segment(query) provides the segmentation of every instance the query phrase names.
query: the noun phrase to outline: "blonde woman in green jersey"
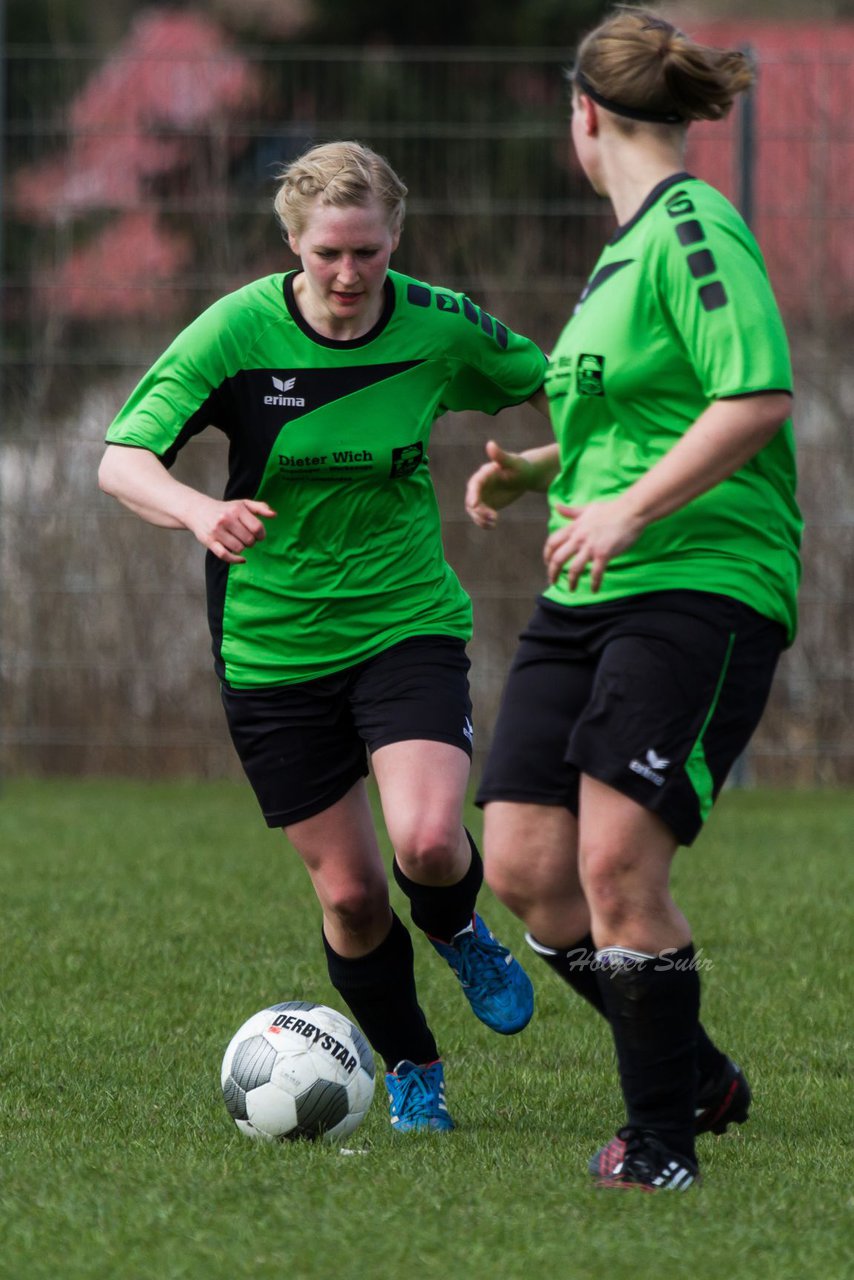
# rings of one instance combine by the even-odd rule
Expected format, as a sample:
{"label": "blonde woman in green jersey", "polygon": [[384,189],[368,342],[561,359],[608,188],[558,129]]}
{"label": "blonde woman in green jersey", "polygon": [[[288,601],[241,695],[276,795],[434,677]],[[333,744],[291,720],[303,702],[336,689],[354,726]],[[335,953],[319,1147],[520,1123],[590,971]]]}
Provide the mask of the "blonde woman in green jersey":
{"label": "blonde woman in green jersey", "polygon": [[[427,450],[433,421],[446,410],[478,409],[491,413],[537,395],[546,369],[542,352],[461,295],[393,272],[388,262],[400,239],[406,189],[386,161],[359,143],[319,145],[286,167],[274,205],[299,269],[257,280],[214,304],[185,330],[149,371],[110,427],[100,486],[150,523],[191,532],[207,549],[207,594],[214,658],[231,735],[269,826],[283,828],[307,868],[322,909],[323,941],[331,981],[384,1063],[394,1131],[451,1130],[440,1051],[417,1000],[410,935],[390,907],[387,880],[364,783],[370,757],[394,854],[393,872],[420,927],[457,976],[475,1014],[493,1030],[509,1035],[524,1028],[534,1010],[530,980],[474,909],[483,874],[480,854],[461,821],[473,740],[465,645],[471,634],[471,603],[444,557]],[[182,445],[211,424],[229,438],[229,475],[222,500],[181,483],[168,473]]]}
{"label": "blonde woman in green jersey", "polygon": [[573,75],[572,140],[592,188],[610,200],[618,224],[552,354],[546,385],[557,444],[513,456],[491,442],[488,461],[470,480],[466,505],[477,525],[493,527],[499,509],[527,490],[548,491],[551,515],[544,555],[549,583],[523,636],[508,681],[478,799],[485,808],[485,872],[494,891],[527,923],[529,945],[610,1022],[627,1116],[623,1128],[591,1159],[590,1170],[601,1186],[685,1189],[698,1177],[695,1134],[746,1121],[751,1097],[745,1074],[711,1042],[699,1021],[700,983],[690,925],[670,894],[670,868],[678,846],[694,841],[735,759],[743,751],[761,716],[779,653],[794,638],[801,521],[796,504],[790,368],[786,338],[758,248],[741,218],[723,196],[684,170],[686,128],[693,119],[720,119],[752,78],[744,55],[700,46],[654,14],[622,7],[582,41]]}

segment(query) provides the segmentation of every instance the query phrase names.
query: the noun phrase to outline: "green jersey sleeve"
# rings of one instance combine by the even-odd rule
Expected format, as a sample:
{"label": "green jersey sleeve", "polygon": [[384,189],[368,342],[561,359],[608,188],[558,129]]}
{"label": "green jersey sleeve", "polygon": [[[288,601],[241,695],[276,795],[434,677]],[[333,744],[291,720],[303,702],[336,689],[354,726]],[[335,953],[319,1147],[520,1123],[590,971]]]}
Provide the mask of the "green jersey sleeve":
{"label": "green jersey sleeve", "polygon": [[441,296],[457,303],[452,351],[450,358],[451,376],[442,398],[443,408],[454,411],[473,409],[492,415],[510,405],[524,402],[543,385],[547,363],[546,356],[530,339],[518,335],[462,294],[449,294],[446,290]]}
{"label": "green jersey sleeve", "polygon": [[670,317],[676,339],[683,343],[704,395],[710,400],[764,392],[792,390],[792,375],[788,345],[784,327],[759,248],[739,214],[710,187],[698,192],[697,208],[687,196],[682,197],[688,207],[680,216],[678,198],[668,204],[672,234],[662,237],[655,284],[662,313]]}
{"label": "green jersey sleeve", "polygon": [[106,441],[149,449],[168,466],[173,463],[179,450],[187,440],[210,425],[226,427],[229,409],[223,400],[227,379],[240,369],[244,356],[243,348],[229,319],[232,298],[225,298],[214,304],[183,330],[146,373],[108,429]]}

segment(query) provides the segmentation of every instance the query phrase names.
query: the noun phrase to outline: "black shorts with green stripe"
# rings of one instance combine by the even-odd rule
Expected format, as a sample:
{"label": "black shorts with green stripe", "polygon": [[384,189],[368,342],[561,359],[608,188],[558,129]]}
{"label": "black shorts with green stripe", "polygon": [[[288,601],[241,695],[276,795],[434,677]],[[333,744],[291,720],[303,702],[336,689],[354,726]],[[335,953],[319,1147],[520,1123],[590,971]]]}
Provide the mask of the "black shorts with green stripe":
{"label": "black shorts with green stripe", "polygon": [[637,595],[601,604],[567,607],[541,597],[520,642],[509,674],[477,798],[478,805],[501,801],[564,806],[577,815],[580,774],[605,782],[659,816],[683,845],[695,840],[733,764],[744,751],[762,715],[780,653],[787,643],[783,627],[741,602],[719,594],[688,590],[671,590]]}

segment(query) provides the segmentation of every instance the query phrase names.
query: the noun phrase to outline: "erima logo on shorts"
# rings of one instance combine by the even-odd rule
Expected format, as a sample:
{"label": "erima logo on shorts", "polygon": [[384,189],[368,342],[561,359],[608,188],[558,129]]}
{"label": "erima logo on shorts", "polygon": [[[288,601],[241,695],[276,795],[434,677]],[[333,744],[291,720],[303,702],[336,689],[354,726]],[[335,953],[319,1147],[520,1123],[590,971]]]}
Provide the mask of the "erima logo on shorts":
{"label": "erima logo on shorts", "polygon": [[467,738],[469,742],[473,744],[473,734],[474,732],[472,723],[468,716],[464,716],[464,722],[463,735]]}
{"label": "erima logo on shorts", "polygon": [[293,377],[283,380],[271,375],[271,380],[278,394],[264,396],[264,405],[276,405],[296,407],[305,407],[305,399],[297,396],[290,396],[283,393],[293,390],[297,378]]}
{"label": "erima logo on shorts", "polygon": [[665,783],[666,779],[662,771],[668,767],[671,763],[669,759],[659,756],[654,749],[649,749],[646,753],[645,762],[634,759],[629,762],[629,769],[656,785],[660,787]]}

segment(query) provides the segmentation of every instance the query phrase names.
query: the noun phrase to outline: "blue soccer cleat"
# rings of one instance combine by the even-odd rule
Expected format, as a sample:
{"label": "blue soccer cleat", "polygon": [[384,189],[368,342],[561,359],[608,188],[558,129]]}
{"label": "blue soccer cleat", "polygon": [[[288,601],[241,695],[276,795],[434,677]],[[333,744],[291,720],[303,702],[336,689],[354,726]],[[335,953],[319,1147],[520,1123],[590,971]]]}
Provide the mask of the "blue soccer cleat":
{"label": "blue soccer cleat", "polygon": [[419,1066],[408,1060],[402,1060],[393,1071],[386,1074],[385,1081],[388,1092],[391,1124],[394,1132],[433,1131],[450,1131],[455,1127],[446,1105],[443,1066],[441,1060],[425,1065]]}
{"label": "blue soccer cleat", "polygon": [[528,976],[506,947],[499,943],[479,915],[474,913],[471,924],[456,934],[450,943],[429,937],[433,946],[455,972],[476,1016],[494,1031],[509,1035],[522,1030],[531,1019],[533,1012],[533,988]]}

